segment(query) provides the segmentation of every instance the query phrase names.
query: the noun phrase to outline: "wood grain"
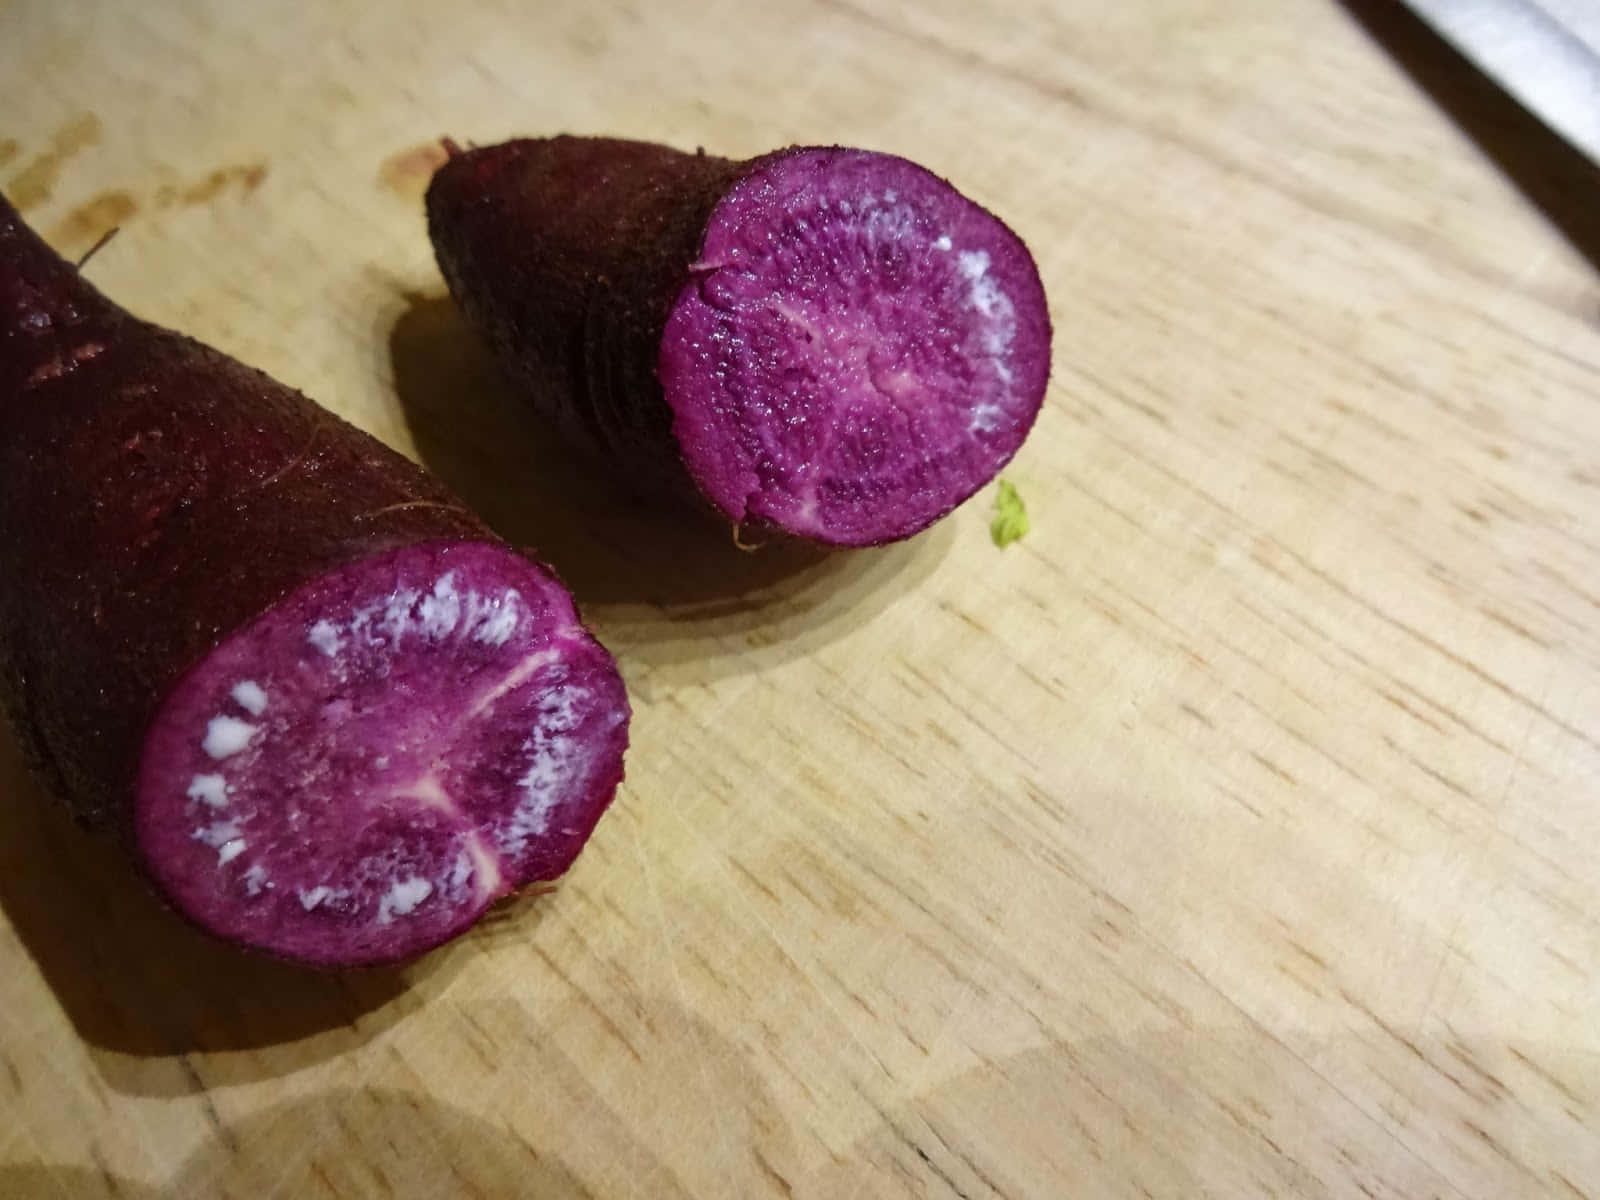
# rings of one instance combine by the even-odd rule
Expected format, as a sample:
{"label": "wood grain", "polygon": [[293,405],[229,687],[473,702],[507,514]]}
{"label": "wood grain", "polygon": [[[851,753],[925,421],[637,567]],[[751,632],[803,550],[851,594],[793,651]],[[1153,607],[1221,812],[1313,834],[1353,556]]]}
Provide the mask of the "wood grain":
{"label": "wood grain", "polygon": [[[0,41],[0,185],[71,255],[121,225],[88,271],[113,297],[272,371],[438,471],[506,534],[551,558],[622,665],[638,710],[628,783],[561,888],[407,970],[329,979],[240,959],[178,924],[41,798],[0,733],[0,1196],[82,1196],[1600,1196],[1600,890],[1587,856],[1600,837],[1600,242],[1596,171],[1554,145],[1390,4],[1331,0],[816,0],[771,6],[614,0],[300,5],[20,0]],[[516,405],[442,297],[418,202],[436,140],[561,130],[629,134],[741,156],[793,141],[868,144],[920,160],[1008,218],[1038,254],[1059,332],[1048,407],[1013,470],[1034,530],[1002,553],[987,538],[986,496],[908,545],[828,558],[779,547],[754,555],[632,504]]]}

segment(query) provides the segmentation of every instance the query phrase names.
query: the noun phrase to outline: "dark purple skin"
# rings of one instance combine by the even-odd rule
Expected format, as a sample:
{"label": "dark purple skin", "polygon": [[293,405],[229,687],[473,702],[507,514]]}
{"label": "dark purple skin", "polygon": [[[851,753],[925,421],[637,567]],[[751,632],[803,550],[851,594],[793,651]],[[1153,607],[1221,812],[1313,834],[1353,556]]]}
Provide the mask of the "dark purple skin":
{"label": "dark purple skin", "polygon": [[562,136],[452,152],[427,192],[429,227],[441,270],[461,308],[549,416],[600,445],[632,484],[701,498],[736,527],[776,530],[832,547],[878,544],[910,536],[943,516],[993,478],[1018,450],[1039,411],[1049,374],[1051,327],[1038,271],[1022,242],[998,219],[919,166],[894,156],[844,148],[795,147],[741,163],[641,142]]}
{"label": "dark purple skin", "polygon": [[405,960],[463,931],[499,897],[561,874],[576,856],[621,782],[629,709],[614,662],[580,625],[569,596],[548,569],[510,549],[420,468],[268,376],[192,340],[134,318],[101,295],[44,244],[0,197],[0,698],[41,781],[87,823],[120,835],[167,900],[200,926],[234,942],[306,964],[335,967]]}

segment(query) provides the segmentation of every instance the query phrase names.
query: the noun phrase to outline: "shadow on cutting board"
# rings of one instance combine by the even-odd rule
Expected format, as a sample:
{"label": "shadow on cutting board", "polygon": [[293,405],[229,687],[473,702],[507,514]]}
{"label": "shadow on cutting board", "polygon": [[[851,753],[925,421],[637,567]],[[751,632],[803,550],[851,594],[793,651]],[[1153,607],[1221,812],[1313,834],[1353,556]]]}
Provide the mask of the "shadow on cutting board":
{"label": "shadow on cutting board", "polygon": [[[0,1165],[0,1195],[9,1200],[80,1198],[382,1196],[405,1200],[468,1196],[544,1199],[624,1195],[673,1200],[699,1195],[835,1200],[839,1197],[1321,1195],[1361,1190],[1390,1197],[1459,1194],[1446,1172],[1462,1172],[1488,1195],[1583,1195],[1586,1115],[1566,1096],[1569,1121],[1549,1119],[1550,1087],[1565,1085],[1518,1068],[1572,1053],[1486,1040],[1431,1039],[1407,1053],[1409,1079],[1471,1133],[1440,1140],[1433,1158],[1412,1152],[1366,1110],[1370,1097],[1346,1095],[1319,1077],[1304,1054],[1349,1067],[1371,1056],[1372,1044],[1356,1036],[1281,1044],[1277,1031],[1206,1026],[1050,1043],[990,1059],[917,1090],[886,1079],[850,1098],[858,1123],[792,1098],[783,1105],[734,1045],[699,1023],[711,1074],[688,1073],[670,1090],[657,1083],[613,1109],[570,1060],[554,1077],[507,1072],[508,1080],[537,1081],[563,1119],[531,1120],[513,1103],[493,1122],[420,1094],[383,1088],[329,1091],[281,1103],[227,1124],[156,1185],[86,1167],[35,1163]],[[659,1110],[642,1115],[636,1099],[703,1096],[653,1137],[690,1130],[667,1159],[645,1144]],[[1540,1101],[1538,1109],[1504,1101],[1504,1092],[1463,1090],[1454,1076],[1463,1063],[1506,1074]],[[814,1131],[853,1126],[853,1138],[825,1150]],[[1505,1153],[1507,1143],[1522,1148],[1522,1161]],[[871,1093],[899,1095],[880,1105]]]}
{"label": "shadow on cutting board", "polygon": [[[676,1200],[702,1195],[779,1195],[777,1188],[736,1185],[800,1177],[786,1121],[745,1055],[723,1034],[670,999],[652,994],[629,998],[650,1015],[645,1029],[633,1028],[649,1053],[610,1055],[583,1036],[598,1010],[591,999],[534,1010],[500,990],[473,998],[441,1014],[427,1037],[397,1039],[383,1058],[396,1061],[413,1085],[403,1090],[378,1084],[299,1095],[242,1116],[219,1112],[200,1147],[177,1165],[162,1163],[157,1146],[144,1145],[141,1158],[170,1177],[149,1183],[81,1164],[85,1156],[101,1164],[136,1149],[126,1130],[118,1147],[97,1145],[92,1127],[67,1140],[77,1163],[0,1164],[0,1197],[11,1200],[75,1197],[223,1197],[382,1196],[405,1200],[465,1197],[554,1199],[620,1195]],[[463,1111],[431,1093],[442,1085],[472,1101],[478,1112]],[[470,1038],[451,1033],[452,1021],[470,1022]],[[676,1147],[670,1162],[654,1147]],[[653,1097],[688,1101],[656,1106]]]}
{"label": "shadow on cutting board", "polygon": [[1600,166],[1592,163],[1497,86],[1416,15],[1393,0],[1339,0],[1344,8],[1432,98],[1589,262],[1600,270]]}
{"label": "shadow on cutting board", "polygon": [[284,1075],[358,1045],[420,1004],[461,952],[451,946],[409,967],[334,974],[309,971],[240,951],[193,928],[157,901],[113,839],[85,831],[28,776],[12,730],[0,724],[0,907],[112,1089],[132,1094],[183,1095],[208,1087]]}
{"label": "shadow on cutting board", "polygon": [[9,1200],[112,1196],[127,1200],[151,1200],[158,1196],[385,1196],[405,1200],[466,1196],[569,1200],[592,1196],[552,1154],[467,1113],[424,1097],[383,1088],[329,1092],[277,1105],[232,1124],[187,1159],[160,1188],[94,1169],[53,1165],[0,1166],[0,1195]]}
{"label": "shadow on cutting board", "polygon": [[863,624],[936,567],[950,547],[954,525],[946,521],[915,538],[886,548],[828,553],[796,542],[776,541],[753,553],[734,546],[731,530],[709,517],[635,500],[608,480],[612,470],[586,450],[573,447],[528,407],[461,319],[449,296],[425,297],[401,291],[406,306],[388,333],[395,387],[421,460],[508,541],[531,549],[558,572],[578,601],[583,616],[614,651],[625,651],[633,665],[680,670],[694,682],[760,668],[804,654]]}

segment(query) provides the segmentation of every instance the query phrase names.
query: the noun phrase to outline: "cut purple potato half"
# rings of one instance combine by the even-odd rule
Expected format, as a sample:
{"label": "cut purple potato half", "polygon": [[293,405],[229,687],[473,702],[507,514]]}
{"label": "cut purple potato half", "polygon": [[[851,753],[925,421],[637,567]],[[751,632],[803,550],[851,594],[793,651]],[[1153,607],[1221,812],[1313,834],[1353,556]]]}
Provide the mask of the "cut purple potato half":
{"label": "cut purple potato half", "polygon": [[227,639],[181,678],[157,712],[146,737],[135,797],[136,840],[151,874],[180,907],[212,932],[308,962],[337,963],[401,958],[458,934],[508,891],[561,874],[586,841],[620,778],[627,702],[611,659],[581,628],[566,592],[552,577],[517,555],[482,542],[409,546],[315,578]]}
{"label": "cut purple potato half", "polygon": [[1042,289],[1028,251],[1004,225],[920,167],[901,159],[859,151],[815,149],[785,152],[756,162],[713,209],[692,275],[672,304],[662,336],[657,370],[684,460],[700,489],[728,519],[771,525],[818,541],[854,545],[900,539],[925,527],[990,480],[1018,449],[1039,408],[1049,366],[1049,332]]}
{"label": "cut purple potato half", "polygon": [[580,625],[569,596],[549,571],[506,546],[424,471],[283,385],[199,343],[133,318],[88,285],[0,200],[0,699],[40,780],[87,824],[113,830],[168,901],[196,924],[234,943],[325,968],[406,960],[464,930],[501,896],[559,875],[573,862],[621,780],[629,708],[613,661]]}
{"label": "cut purple potato half", "polygon": [[630,480],[699,495],[727,520],[831,545],[858,546],[897,540],[924,529],[991,480],[1020,447],[1040,409],[1049,371],[1051,331],[1042,284],[1026,247],[1003,223],[927,170],[895,156],[842,148],[793,148],[741,163],[637,142],[563,137],[517,141],[456,153],[436,174],[428,195],[430,229],[443,275],[464,311],[552,417],[601,444]]}

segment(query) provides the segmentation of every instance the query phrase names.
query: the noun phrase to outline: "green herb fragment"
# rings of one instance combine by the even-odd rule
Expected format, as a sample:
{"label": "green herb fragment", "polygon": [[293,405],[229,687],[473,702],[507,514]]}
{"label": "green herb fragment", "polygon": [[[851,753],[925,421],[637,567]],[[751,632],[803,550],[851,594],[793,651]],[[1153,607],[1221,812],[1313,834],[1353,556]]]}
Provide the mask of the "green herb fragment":
{"label": "green herb fragment", "polygon": [[995,504],[995,513],[990,526],[991,537],[997,547],[1003,548],[1024,536],[1030,527],[1026,509],[1015,487],[1009,482],[1003,479],[998,482],[998,492]]}

